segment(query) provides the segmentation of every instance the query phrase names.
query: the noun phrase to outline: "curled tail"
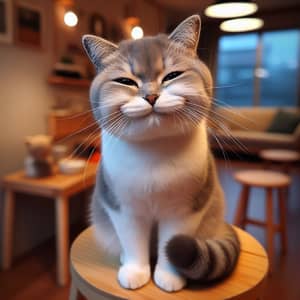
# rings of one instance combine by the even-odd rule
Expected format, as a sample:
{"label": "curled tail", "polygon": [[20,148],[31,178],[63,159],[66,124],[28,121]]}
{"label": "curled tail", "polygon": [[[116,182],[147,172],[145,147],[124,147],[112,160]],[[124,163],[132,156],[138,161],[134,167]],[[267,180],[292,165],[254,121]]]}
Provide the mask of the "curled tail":
{"label": "curled tail", "polygon": [[202,282],[208,282],[218,280],[230,274],[233,270],[236,264],[240,251],[240,244],[236,234],[230,225],[225,223],[222,229],[214,238],[205,240],[197,239],[184,235],[175,235],[168,243],[166,249],[167,255],[171,263],[175,266],[178,271],[186,277],[193,280],[198,280]]}

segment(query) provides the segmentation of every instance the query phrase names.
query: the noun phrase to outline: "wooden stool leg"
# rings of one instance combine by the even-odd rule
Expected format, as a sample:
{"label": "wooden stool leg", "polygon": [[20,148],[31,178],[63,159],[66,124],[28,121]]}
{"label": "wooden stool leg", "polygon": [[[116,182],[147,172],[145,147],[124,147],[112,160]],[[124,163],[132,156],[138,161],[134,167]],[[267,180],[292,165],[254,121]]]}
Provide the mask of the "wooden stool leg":
{"label": "wooden stool leg", "polygon": [[248,185],[243,185],[242,188],[238,202],[238,206],[234,220],[234,224],[242,228],[246,227],[245,226],[245,220],[246,218],[248,205],[250,188]]}
{"label": "wooden stool leg", "polygon": [[279,201],[280,219],[280,223],[279,227],[281,238],[281,250],[282,254],[286,254],[287,250],[287,233],[286,222],[287,210],[286,203],[288,199],[287,198],[287,189],[281,188],[279,188],[278,191]]}
{"label": "wooden stool leg", "polygon": [[69,215],[68,198],[60,196],[56,198],[56,238],[57,260],[57,275],[58,285],[63,286],[67,284],[69,271],[68,264],[69,239]]}
{"label": "wooden stool leg", "polygon": [[79,300],[80,297],[79,292],[77,288],[73,282],[73,280],[71,284],[70,291],[69,300]]}
{"label": "wooden stool leg", "polygon": [[269,271],[270,269],[270,273],[272,269],[273,255],[274,250],[273,243],[274,233],[273,214],[273,201],[272,188],[267,188],[266,191],[266,202],[267,200],[266,207],[266,215],[267,235],[267,250],[269,258],[270,266]]}
{"label": "wooden stool leg", "polygon": [[11,190],[6,190],[4,199],[3,224],[3,230],[2,235],[3,239],[2,258],[2,269],[5,270],[9,269],[11,265],[12,261],[12,250],[13,242],[14,220],[14,213],[15,201],[14,194]]}

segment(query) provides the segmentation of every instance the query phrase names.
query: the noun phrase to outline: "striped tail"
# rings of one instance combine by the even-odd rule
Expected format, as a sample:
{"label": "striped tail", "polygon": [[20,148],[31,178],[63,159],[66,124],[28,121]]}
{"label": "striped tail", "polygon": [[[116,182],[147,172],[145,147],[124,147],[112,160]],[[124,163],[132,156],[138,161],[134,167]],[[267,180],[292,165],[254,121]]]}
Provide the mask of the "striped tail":
{"label": "striped tail", "polygon": [[169,241],[166,247],[166,252],[170,261],[182,275],[189,279],[196,280],[203,282],[208,282],[218,280],[224,278],[232,272],[236,264],[240,251],[240,244],[236,234],[229,224],[224,223],[224,225],[220,233],[215,238],[204,240],[192,238],[186,235],[176,235]]}

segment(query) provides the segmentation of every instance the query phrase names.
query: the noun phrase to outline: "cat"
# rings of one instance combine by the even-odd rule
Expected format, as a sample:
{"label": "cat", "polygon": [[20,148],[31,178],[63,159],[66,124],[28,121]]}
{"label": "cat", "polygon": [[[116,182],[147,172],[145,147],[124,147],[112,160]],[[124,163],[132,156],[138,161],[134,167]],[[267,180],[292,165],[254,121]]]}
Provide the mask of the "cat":
{"label": "cat", "polygon": [[[198,14],[185,19],[169,36],[162,34],[137,40],[124,40],[118,46],[102,38],[90,35],[83,36],[83,45],[97,72],[90,89],[90,100],[95,117],[102,130],[102,160],[98,172],[91,204],[91,220],[99,246],[116,255],[120,255],[121,265],[118,272],[118,280],[121,286],[128,289],[138,289],[150,281],[150,252],[152,247],[158,256],[154,272],[154,281],[159,288],[168,292],[177,291],[183,288],[189,279],[205,282],[211,282],[222,278],[231,273],[235,266],[240,252],[239,241],[232,227],[224,222],[224,195],[219,183],[213,158],[208,143],[206,118],[211,106],[212,92],[212,80],[209,70],[197,56],[197,48],[199,39],[201,22]],[[156,246],[151,242],[157,240]]]}
{"label": "cat", "polygon": [[44,177],[49,176],[53,174],[53,168],[52,145],[52,137],[45,135],[36,135],[34,136],[27,136],[25,139],[25,144],[28,150],[28,154],[24,162],[25,172],[26,176],[34,178]]}

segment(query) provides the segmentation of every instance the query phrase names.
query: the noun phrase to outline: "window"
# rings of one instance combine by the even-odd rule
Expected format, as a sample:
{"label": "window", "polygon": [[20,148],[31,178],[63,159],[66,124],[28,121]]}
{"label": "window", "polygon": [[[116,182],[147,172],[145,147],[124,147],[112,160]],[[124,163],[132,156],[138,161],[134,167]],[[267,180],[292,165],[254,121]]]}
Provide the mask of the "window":
{"label": "window", "polygon": [[299,82],[299,64],[300,42],[300,30],[284,30],[280,31],[265,32],[261,34],[251,33],[225,36],[220,39],[219,44],[217,76],[215,93],[216,99],[216,103],[220,105],[228,104],[232,106],[249,106],[253,105],[272,106],[297,106],[298,102]]}

